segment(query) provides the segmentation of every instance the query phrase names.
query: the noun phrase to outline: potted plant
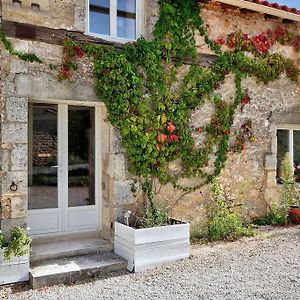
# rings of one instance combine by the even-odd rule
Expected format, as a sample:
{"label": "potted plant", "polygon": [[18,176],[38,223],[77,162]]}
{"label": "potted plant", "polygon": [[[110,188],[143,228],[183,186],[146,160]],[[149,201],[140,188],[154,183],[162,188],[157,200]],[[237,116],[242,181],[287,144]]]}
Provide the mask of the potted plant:
{"label": "potted plant", "polygon": [[13,227],[10,232],[10,239],[6,243],[4,235],[0,232],[0,285],[19,282],[28,281],[29,279],[29,256],[31,239],[28,235],[25,229],[18,227]]}
{"label": "potted plant", "polygon": [[300,187],[298,183],[294,183],[293,188],[294,196],[292,199],[289,212],[289,218],[292,223],[296,224],[300,224]]}
{"label": "potted plant", "polygon": [[116,254],[124,258],[128,261],[128,265],[127,269],[132,272],[139,272],[152,267],[189,257],[190,231],[190,226],[188,223],[176,220],[168,217],[166,210],[157,207],[152,200],[153,195],[147,191],[147,207],[144,216],[140,218],[133,214],[129,211],[124,214],[124,224],[119,222],[115,222],[115,231],[114,250]]}

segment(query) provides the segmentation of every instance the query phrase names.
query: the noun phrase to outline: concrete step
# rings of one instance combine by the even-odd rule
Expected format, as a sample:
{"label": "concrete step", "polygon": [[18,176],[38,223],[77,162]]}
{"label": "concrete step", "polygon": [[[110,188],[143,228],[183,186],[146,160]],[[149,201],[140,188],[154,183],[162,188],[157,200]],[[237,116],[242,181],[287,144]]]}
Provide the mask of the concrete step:
{"label": "concrete step", "polygon": [[99,238],[89,237],[78,239],[68,239],[48,241],[44,240],[44,242],[36,242],[32,244],[32,251],[30,256],[30,260],[32,267],[39,263],[47,260],[52,259],[67,257],[71,257],[75,256],[93,254],[110,251],[114,250],[113,249],[113,244],[103,239]]}
{"label": "concrete step", "polygon": [[107,275],[111,272],[119,270],[126,270],[128,262],[111,252],[104,252],[97,254],[83,255],[65,258],[54,259],[46,261],[30,268],[30,283],[33,289],[39,288],[44,286],[69,283],[97,275]]}

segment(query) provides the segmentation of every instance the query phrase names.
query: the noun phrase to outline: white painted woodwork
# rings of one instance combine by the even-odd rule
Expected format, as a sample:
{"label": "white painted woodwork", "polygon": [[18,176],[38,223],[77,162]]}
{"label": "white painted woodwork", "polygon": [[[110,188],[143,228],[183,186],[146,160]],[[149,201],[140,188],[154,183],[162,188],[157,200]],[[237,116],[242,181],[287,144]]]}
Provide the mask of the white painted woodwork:
{"label": "white painted woodwork", "polygon": [[[31,99],[31,103],[57,104],[58,108],[58,121],[57,119],[58,140],[58,208],[44,209],[38,209],[28,210],[28,225],[30,229],[30,235],[56,234],[62,232],[74,232],[98,229],[101,229],[101,159],[101,137],[102,103],[96,103],[56,100],[43,101],[42,99]],[[95,107],[95,194],[95,205],[72,207],[68,207],[68,105],[79,106]]]}
{"label": "white painted woodwork", "polygon": [[20,257],[13,257],[12,259],[8,260],[4,260],[3,255],[4,249],[0,249],[0,285],[28,281],[29,279],[29,255],[24,256]]}
{"label": "white painted woodwork", "polygon": [[[101,38],[108,41],[116,42],[121,43],[127,43],[133,41],[130,39],[122,38],[117,36],[117,0],[110,0],[110,35],[106,35],[94,33],[90,31],[89,21],[90,9],[89,1],[86,2],[86,12],[87,10],[86,19],[86,30],[85,34],[88,35]],[[145,34],[144,10],[144,0],[136,0],[136,36],[136,40]]]}
{"label": "white painted woodwork", "polygon": [[190,224],[180,224],[156,227],[149,228],[135,229],[115,221],[115,233],[114,250],[116,254],[124,258],[128,261],[128,270],[130,271],[139,272],[149,268],[189,257],[189,245],[190,243],[189,238]]}

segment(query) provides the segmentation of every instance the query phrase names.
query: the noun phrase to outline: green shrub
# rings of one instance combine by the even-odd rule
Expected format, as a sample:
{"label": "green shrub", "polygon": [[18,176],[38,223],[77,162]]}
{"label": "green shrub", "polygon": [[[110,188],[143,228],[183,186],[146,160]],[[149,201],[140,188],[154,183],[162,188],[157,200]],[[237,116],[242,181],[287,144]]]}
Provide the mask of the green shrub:
{"label": "green shrub", "polygon": [[257,225],[263,226],[268,225],[284,225],[287,223],[288,211],[285,206],[278,206],[274,204],[272,204],[269,211],[264,217],[257,219],[256,219],[254,223]]}
{"label": "green shrub", "polygon": [[208,223],[208,239],[212,241],[228,239],[229,240],[234,240],[240,237],[245,236],[254,236],[254,231],[244,225],[240,217],[235,213],[223,210],[218,214],[210,217]]}
{"label": "green shrub", "polygon": [[264,217],[258,219],[253,222],[257,225],[283,225],[287,224],[288,220],[289,212],[289,207],[294,204],[296,204],[299,200],[299,188],[297,184],[295,184],[294,173],[294,169],[289,157],[290,157],[289,153],[287,152],[284,157],[281,163],[280,168],[280,177],[283,187],[283,197],[281,203],[278,205],[274,203],[270,205],[270,209]]}
{"label": "green shrub", "polygon": [[194,242],[205,239],[207,239],[208,233],[207,225],[205,224],[194,224],[193,226],[192,224],[190,235],[191,241]]}
{"label": "green shrub", "polygon": [[1,232],[0,230],[0,249],[4,247],[4,236]]}
{"label": "green shrub", "polygon": [[212,199],[216,205],[210,210],[208,214],[207,231],[207,237],[210,241],[221,240],[227,239],[234,240],[242,236],[254,236],[254,231],[243,223],[242,218],[235,213],[231,211],[227,204],[219,183],[216,178],[212,182]]}

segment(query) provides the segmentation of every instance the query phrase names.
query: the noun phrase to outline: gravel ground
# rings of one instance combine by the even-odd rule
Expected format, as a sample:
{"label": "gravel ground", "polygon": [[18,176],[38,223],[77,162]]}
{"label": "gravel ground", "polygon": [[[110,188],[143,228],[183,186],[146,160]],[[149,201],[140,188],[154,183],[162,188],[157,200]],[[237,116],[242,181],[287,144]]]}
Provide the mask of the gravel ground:
{"label": "gravel ground", "polygon": [[300,225],[286,228],[262,228],[260,234],[253,238],[245,238],[235,242],[221,242],[204,245],[193,245],[191,251],[191,257],[185,260],[137,274],[117,273],[113,277],[102,279],[95,278],[91,280],[67,286],[63,285],[49,287],[38,290],[31,290],[26,286],[13,286],[0,289],[0,298],[5,299],[77,299],[111,299],[115,300],[154,299],[246,299],[294,299],[300,299]]}

